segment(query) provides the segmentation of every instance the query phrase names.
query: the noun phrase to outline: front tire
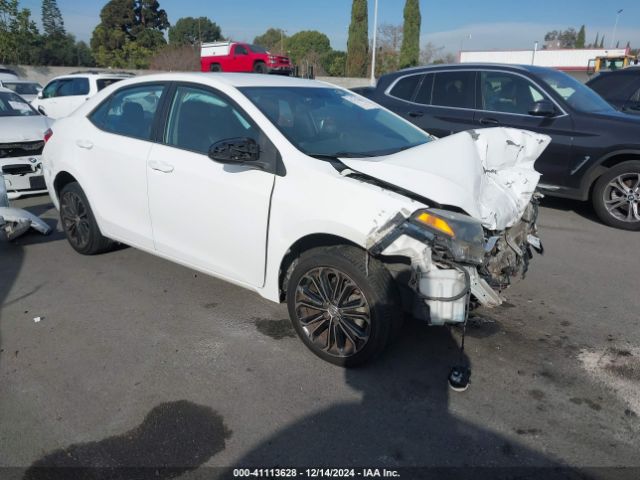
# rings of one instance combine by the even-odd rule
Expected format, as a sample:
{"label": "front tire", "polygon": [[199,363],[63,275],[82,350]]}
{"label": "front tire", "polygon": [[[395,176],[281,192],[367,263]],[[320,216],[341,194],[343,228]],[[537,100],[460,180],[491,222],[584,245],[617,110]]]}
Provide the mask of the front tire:
{"label": "front tire", "polygon": [[380,354],[389,342],[393,332],[403,319],[396,288],[391,276],[381,262],[374,258],[366,258],[366,252],[352,246],[336,246],[312,249],[301,255],[293,268],[287,286],[287,301],[290,318],[298,335],[306,346],[316,355],[324,360],[339,366],[351,367],[363,364]]}
{"label": "front tire", "polygon": [[268,73],[268,70],[266,64],[262,62],[256,62],[254,65],[253,69],[254,73],[264,74]]}
{"label": "front tire", "polygon": [[113,241],[103,236],[100,231],[88,201],[84,192],[77,182],[73,182],[64,186],[60,193],[60,217],[62,226],[68,241],[74,250],[84,255],[92,255],[104,252],[112,248]]}
{"label": "front tire", "polygon": [[596,213],[603,223],[616,228],[634,231],[640,231],[640,161],[628,161],[615,166],[606,171],[597,181],[593,189],[592,200]]}

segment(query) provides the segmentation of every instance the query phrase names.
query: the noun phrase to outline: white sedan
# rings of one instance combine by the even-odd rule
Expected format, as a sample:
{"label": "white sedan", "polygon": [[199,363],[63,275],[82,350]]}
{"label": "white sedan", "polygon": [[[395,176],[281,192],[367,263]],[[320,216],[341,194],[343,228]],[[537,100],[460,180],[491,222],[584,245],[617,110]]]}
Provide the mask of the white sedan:
{"label": "white sedan", "polygon": [[527,269],[532,249],[542,249],[536,234],[536,187],[539,177],[532,165],[551,140],[545,136],[524,131],[499,128],[466,132],[437,140],[396,115],[352,92],[324,83],[293,78],[237,74],[170,73],[125,80],[103,90],[67,118],[57,121],[44,150],[45,179],[71,246],[83,255],[107,251],[116,240],[255,291],[273,302],[287,302],[291,320],[301,339],[316,355],[332,363],[349,366],[364,362],[382,351],[403,319],[403,311],[434,325],[465,322],[469,308],[479,304],[493,306],[501,303],[500,291]]}
{"label": "white sedan", "polygon": [[44,133],[52,124],[51,120],[41,115],[36,111],[21,97],[11,90],[4,88],[0,88],[0,173],[4,178],[9,198],[16,198],[24,194],[47,193],[41,166],[41,153],[44,146]]}

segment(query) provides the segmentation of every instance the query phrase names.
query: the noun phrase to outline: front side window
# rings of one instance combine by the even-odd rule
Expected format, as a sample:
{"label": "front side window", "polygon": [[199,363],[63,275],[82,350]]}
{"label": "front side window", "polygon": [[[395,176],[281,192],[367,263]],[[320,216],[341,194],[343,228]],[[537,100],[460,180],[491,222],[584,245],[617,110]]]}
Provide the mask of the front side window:
{"label": "front side window", "polygon": [[151,131],[156,111],[165,87],[161,85],[146,85],[134,87],[124,88],[115,92],[88,117],[97,127],[111,133],[147,140],[151,139]]}
{"label": "front side window", "polygon": [[247,49],[243,46],[239,45],[235,47],[235,54],[238,55],[247,55],[248,53]]}
{"label": "front side window", "polygon": [[87,78],[74,78],[63,80],[57,91],[56,96],[62,97],[65,96],[75,96],[86,95],[90,92],[89,81]]}
{"label": "front side window", "polygon": [[242,137],[251,138],[258,141],[258,131],[245,117],[241,111],[222,97],[208,90],[195,87],[179,86],[177,90],[170,110],[168,124],[165,135],[164,142],[168,145],[200,153],[207,154],[211,146],[218,141]]}
{"label": "front side window", "polygon": [[364,157],[388,155],[426,143],[431,140],[430,136],[410,123],[384,109],[377,104],[350,92],[335,88],[301,87],[245,87],[240,89],[289,140],[296,148],[310,156],[351,157]]}
{"label": "front side window", "polygon": [[59,80],[55,80],[46,85],[46,86],[43,90],[43,98],[51,98],[56,96],[56,92],[59,86],[60,86],[60,82]]}
{"label": "front side window", "polygon": [[101,78],[96,81],[97,86],[97,90],[100,91],[109,86],[113,84],[122,80],[121,78]]}
{"label": "front side window", "polygon": [[39,115],[22,97],[12,92],[0,92],[0,117],[35,116]]}
{"label": "front side window", "polygon": [[431,103],[432,105],[471,109],[475,107],[475,73],[470,71],[453,71],[451,72],[439,72],[435,74]]}
{"label": "front side window", "polygon": [[388,95],[404,100],[411,101],[419,81],[422,75],[412,75],[399,79],[390,91]]}
{"label": "front side window", "polygon": [[534,103],[545,99],[544,94],[529,81],[521,76],[502,72],[492,72],[486,71],[480,73],[481,94],[482,102],[481,110],[505,113],[528,115]]}

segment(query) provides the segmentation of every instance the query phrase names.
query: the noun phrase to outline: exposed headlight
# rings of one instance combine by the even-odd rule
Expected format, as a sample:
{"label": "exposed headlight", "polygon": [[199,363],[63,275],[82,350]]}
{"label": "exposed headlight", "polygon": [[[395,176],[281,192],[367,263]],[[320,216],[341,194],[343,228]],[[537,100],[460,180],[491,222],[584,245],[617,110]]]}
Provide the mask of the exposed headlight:
{"label": "exposed headlight", "polygon": [[467,215],[439,209],[430,209],[417,211],[410,220],[413,224],[430,232],[436,243],[445,246],[456,261],[465,263],[482,264],[484,259],[484,232],[481,222]]}

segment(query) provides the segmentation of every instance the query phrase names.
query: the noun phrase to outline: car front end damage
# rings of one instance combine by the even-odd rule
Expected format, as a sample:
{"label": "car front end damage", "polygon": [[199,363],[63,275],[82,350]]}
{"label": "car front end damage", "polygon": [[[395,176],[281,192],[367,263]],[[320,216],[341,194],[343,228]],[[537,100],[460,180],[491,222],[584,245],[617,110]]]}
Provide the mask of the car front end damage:
{"label": "car front end damage", "polygon": [[[404,309],[433,325],[464,323],[470,309],[478,306],[495,307],[503,302],[501,294],[514,280],[525,276],[535,252],[542,253],[543,247],[537,233],[538,201],[541,195],[535,191],[540,176],[533,167],[536,160],[549,143],[549,137],[515,129],[496,128],[465,132],[425,145],[422,154],[455,150],[466,159],[460,163],[459,204],[450,201],[456,173],[444,170],[449,176],[437,175],[441,166],[431,167],[426,159],[417,164],[407,157],[385,160],[384,165],[391,163],[412,169],[411,179],[398,186],[401,177],[392,180],[392,185],[422,196],[429,207],[410,214],[399,213],[385,224],[371,232],[367,246],[369,254],[381,259],[401,287]],[[374,173],[380,181],[382,164],[361,165],[359,171],[346,173],[362,180]],[[430,188],[427,184],[419,191],[410,184],[422,179],[440,178],[447,189]],[[357,162],[351,162],[350,168],[358,168]]]}

